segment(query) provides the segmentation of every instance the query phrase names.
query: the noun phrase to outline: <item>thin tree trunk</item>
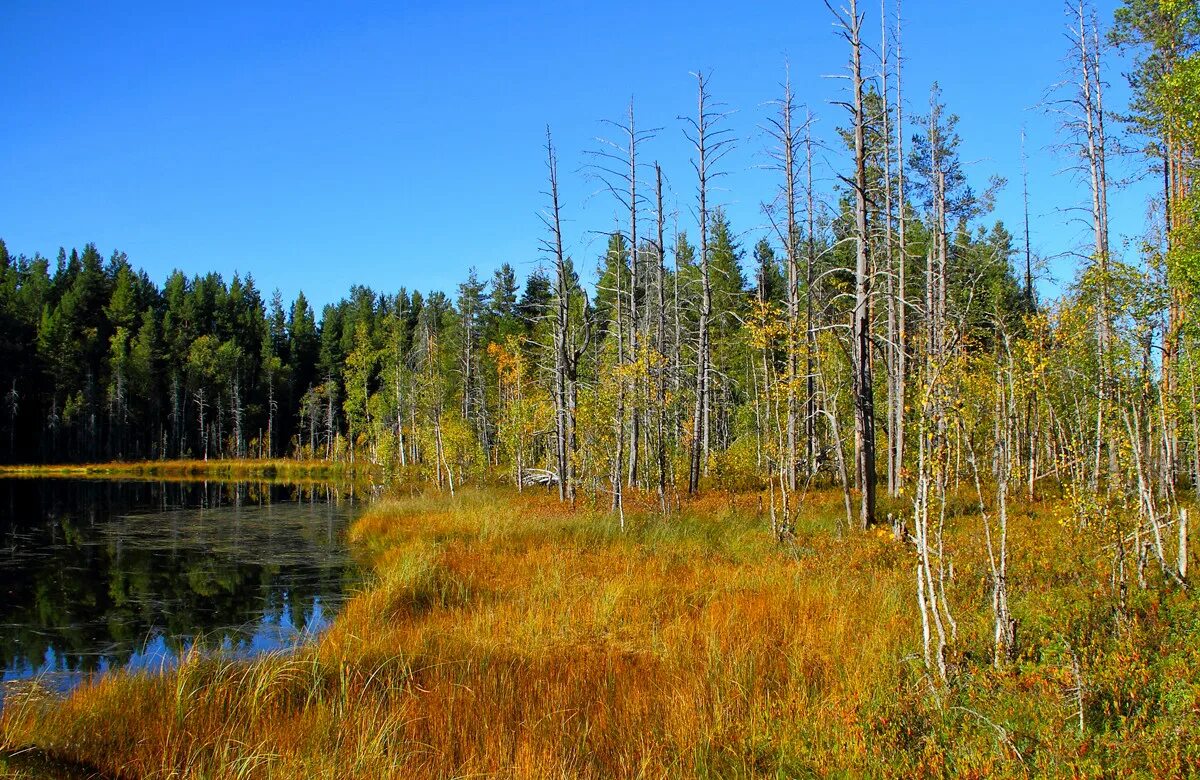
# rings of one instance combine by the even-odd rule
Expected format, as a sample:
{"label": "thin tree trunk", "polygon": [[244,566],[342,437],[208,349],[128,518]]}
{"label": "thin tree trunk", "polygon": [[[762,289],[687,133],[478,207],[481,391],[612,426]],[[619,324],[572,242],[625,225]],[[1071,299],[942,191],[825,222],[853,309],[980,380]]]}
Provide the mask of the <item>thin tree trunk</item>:
{"label": "thin tree trunk", "polygon": [[697,117],[692,123],[695,134],[693,141],[697,155],[696,168],[698,179],[698,191],[701,281],[702,286],[698,330],[697,365],[689,474],[689,494],[695,494],[699,490],[702,467],[707,458],[707,428],[709,397],[709,364],[710,360],[709,325],[712,309],[712,295],[709,264],[707,199],[709,178],[707,137],[712,119],[706,104],[708,97],[705,76],[699,71],[696,75],[698,87],[698,106]]}
{"label": "thin tree trunk", "polygon": [[[639,269],[637,172],[637,160],[636,153],[638,134],[636,129],[633,102],[631,98],[628,114],[629,216],[630,224],[630,267],[628,364],[634,363],[639,359],[640,335],[639,331],[638,294],[641,277]],[[626,483],[632,488],[637,481],[640,437],[640,411],[638,401],[638,387],[634,386],[634,400],[630,413],[630,443]]]}
{"label": "thin tree trunk", "polygon": [[902,418],[894,412],[898,403],[902,404],[898,391],[898,327],[896,267],[893,237],[893,206],[891,152],[891,125],[888,80],[888,31],[886,7],[886,0],[881,0],[880,6],[881,20],[881,41],[880,45],[881,69],[882,127],[884,167],[883,175],[884,203],[883,217],[885,225],[884,249],[886,274],[886,311],[887,315],[886,356],[888,401],[886,422],[887,448],[887,488],[889,497],[898,496],[898,474],[899,468],[894,445],[898,424],[902,425]]}
{"label": "thin tree trunk", "polygon": [[811,130],[812,118],[806,111],[805,132],[806,204],[807,232],[806,275],[805,305],[806,309],[805,359],[807,392],[805,421],[806,439],[806,464],[809,477],[816,472],[816,417],[817,413],[816,372],[817,349],[814,304],[814,286],[816,278],[816,229],[815,196],[813,170],[813,146]]}
{"label": "thin tree trunk", "polygon": [[857,11],[857,0],[850,0],[849,18],[845,26],[845,34],[851,45],[851,72],[854,93],[853,114],[855,157],[855,226],[856,238],[855,303],[852,322],[853,360],[852,392],[854,397],[855,445],[861,495],[859,521],[861,528],[867,528],[875,522],[875,490],[876,486],[874,410],[872,369],[870,307],[871,280],[868,253],[867,216],[864,87],[861,62],[861,20]]}
{"label": "thin tree trunk", "polygon": [[897,5],[896,18],[896,141],[898,158],[897,181],[898,213],[898,238],[897,289],[898,293],[895,396],[893,410],[894,421],[893,460],[896,473],[897,492],[901,490],[904,461],[907,384],[907,309],[906,268],[908,260],[906,234],[905,154],[902,85],[901,10],[900,0],[896,0]]}
{"label": "thin tree trunk", "polygon": [[784,191],[786,215],[786,224],[784,237],[787,284],[786,298],[787,312],[787,333],[786,352],[788,380],[786,394],[786,448],[782,454],[786,461],[783,484],[787,491],[795,492],[796,486],[798,454],[797,449],[799,407],[796,381],[799,375],[799,359],[798,340],[800,327],[799,298],[798,226],[796,216],[796,155],[797,139],[793,122],[794,101],[789,74],[785,84],[783,98],[780,102],[780,117],[776,125],[776,137],[781,145],[779,159],[784,175]]}
{"label": "thin tree trunk", "polygon": [[570,291],[567,266],[563,248],[557,169],[557,158],[549,127],[546,128],[546,146],[550,204],[550,212],[541,216],[551,235],[544,243],[554,257],[556,276],[556,314],[554,324],[554,354],[555,455],[557,463],[558,491],[560,501],[574,501],[574,482],[572,470],[570,441],[573,429],[573,405],[568,402],[573,390],[569,304]]}
{"label": "thin tree trunk", "polygon": [[656,335],[658,358],[660,362],[657,371],[657,429],[656,434],[658,473],[658,494],[661,513],[666,514],[668,508],[666,492],[668,465],[666,435],[667,361],[665,356],[666,350],[666,321],[664,220],[665,220],[662,189],[662,169],[656,161],[655,166],[657,230],[657,255],[656,274],[657,302]]}

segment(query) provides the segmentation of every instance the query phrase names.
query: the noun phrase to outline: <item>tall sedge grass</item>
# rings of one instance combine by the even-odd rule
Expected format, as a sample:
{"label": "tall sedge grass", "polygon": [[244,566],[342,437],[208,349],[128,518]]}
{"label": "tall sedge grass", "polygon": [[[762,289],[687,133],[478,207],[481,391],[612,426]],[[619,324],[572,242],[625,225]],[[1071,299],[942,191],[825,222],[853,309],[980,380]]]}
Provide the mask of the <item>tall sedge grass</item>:
{"label": "tall sedge grass", "polygon": [[[909,551],[886,533],[835,533],[841,497],[815,493],[807,503],[794,544],[779,546],[768,536],[752,497],[706,496],[665,520],[634,511],[624,534],[606,514],[568,511],[546,495],[463,490],[456,498],[425,497],[376,503],[350,532],[375,575],[320,638],[300,651],[243,662],[189,655],[174,672],[158,676],[118,673],[98,678],[59,702],[34,690],[12,696],[0,719],[0,744],[9,751],[29,746],[118,776],[176,778],[466,778],[760,777],[1093,774],[1101,742],[1063,728],[1061,669],[1048,643],[1062,591],[1074,599],[1085,589],[1071,556],[1048,559],[1065,530],[1032,514],[1019,514],[1014,532],[1045,541],[1014,550],[1014,581],[1022,586],[1021,617],[1038,635],[1019,664],[999,673],[969,657],[987,646],[988,616],[980,553],[970,517],[956,518],[957,571],[951,596],[959,610],[961,683],[936,692],[921,671]],[[1152,748],[1144,746],[1130,765],[1153,766]]]}

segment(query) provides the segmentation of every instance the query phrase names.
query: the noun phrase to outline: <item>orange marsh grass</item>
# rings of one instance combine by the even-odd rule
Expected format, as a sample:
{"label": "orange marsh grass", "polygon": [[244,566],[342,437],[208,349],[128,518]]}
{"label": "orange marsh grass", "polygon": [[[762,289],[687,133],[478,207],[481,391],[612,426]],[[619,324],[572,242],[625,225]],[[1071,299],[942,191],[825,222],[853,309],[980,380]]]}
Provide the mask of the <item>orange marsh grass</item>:
{"label": "orange marsh grass", "polygon": [[176,671],[156,676],[120,673],[99,677],[60,701],[30,693],[11,696],[0,718],[0,747],[11,751],[29,745],[117,776],[177,778],[306,777],[418,778],[473,777],[546,778],[804,776],[860,770],[875,761],[869,725],[861,715],[876,697],[894,695],[917,637],[907,551],[881,536],[859,534],[842,541],[831,532],[841,498],[820,495],[794,549],[776,546],[751,509],[723,496],[705,499],[664,520],[635,514],[623,535],[609,516],[565,509],[545,494],[465,491],[455,498],[429,497],[378,502],[352,527],[351,538],[376,574],[312,646],[247,662],[189,656]]}

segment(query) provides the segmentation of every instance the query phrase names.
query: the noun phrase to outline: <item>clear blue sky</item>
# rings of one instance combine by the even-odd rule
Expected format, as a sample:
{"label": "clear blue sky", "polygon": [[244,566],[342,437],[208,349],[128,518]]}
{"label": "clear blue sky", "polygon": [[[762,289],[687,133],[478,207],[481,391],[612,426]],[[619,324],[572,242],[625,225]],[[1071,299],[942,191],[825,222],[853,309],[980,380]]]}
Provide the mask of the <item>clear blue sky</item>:
{"label": "clear blue sky", "polygon": [[[737,4],[712,2],[338,3],[67,3],[8,0],[0,6],[4,56],[0,69],[0,233],[13,253],[47,253],[93,240],[105,254],[118,247],[160,283],[171,269],[251,273],[265,293],[278,287],[288,299],[301,289],[318,305],[340,298],[354,282],[391,292],[399,287],[452,289],[474,265],[484,279],[504,260],[526,273],[538,262],[544,125],[552,125],[560,152],[570,252],[590,271],[603,244],[593,233],[613,225],[615,205],[577,172],[606,118],[617,118],[634,95],[641,125],[664,128],[642,154],[661,159],[686,228],[695,187],[678,116],[694,110],[693,69],[711,70],[713,95],[738,111],[729,119],[740,140],[719,195],[747,249],[766,231],[758,204],[772,195],[760,128],[789,60],[795,90],[820,118],[819,135],[829,138],[846,115],[828,101],[839,98],[845,83],[825,77],[842,71],[847,54],[820,0]],[[1055,121],[1032,108],[1064,70],[1063,6],[1055,0],[947,3],[936,0],[904,0],[905,88],[910,117],[923,112],[931,80],[940,80],[949,109],[961,115],[962,152],[979,189],[994,172],[1010,179],[996,210],[1016,234],[1021,227],[1020,130],[1027,126],[1035,250],[1050,256],[1087,242],[1086,229],[1058,209],[1085,202],[1084,186],[1061,171],[1069,162],[1054,152]],[[1114,240],[1142,229],[1149,183],[1113,193]],[[1110,63],[1108,105],[1123,107],[1126,91],[1119,62]],[[878,41],[878,5],[870,4],[867,30],[870,42]],[[1101,17],[1109,20],[1117,0],[1100,0]],[[1070,279],[1071,264],[1052,264],[1058,277]]]}

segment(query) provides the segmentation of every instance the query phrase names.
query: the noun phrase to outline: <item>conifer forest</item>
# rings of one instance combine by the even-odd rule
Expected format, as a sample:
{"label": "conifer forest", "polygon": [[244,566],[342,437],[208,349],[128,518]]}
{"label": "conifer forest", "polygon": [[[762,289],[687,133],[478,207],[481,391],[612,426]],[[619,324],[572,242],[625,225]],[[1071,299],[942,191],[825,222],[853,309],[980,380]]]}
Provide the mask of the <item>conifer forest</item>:
{"label": "conifer forest", "polygon": [[[843,55],[823,95],[797,94],[783,63],[761,106],[730,106],[718,70],[680,75],[693,110],[666,127],[651,126],[636,98],[604,114],[596,140],[539,135],[542,210],[530,217],[529,262],[466,270],[455,288],[379,290],[360,283],[323,308],[260,289],[252,276],[177,270],[159,283],[121,251],[91,244],[28,256],[0,248],[0,461],[11,470],[108,463],[186,463],[196,474],[224,463],[271,461],[276,469],[325,467],[370,483],[371,503],[347,533],[369,575],[330,627],[304,649],[244,661],[186,655],[170,672],[105,674],[61,697],[19,689],[0,700],[0,768],[27,777],[69,765],[107,777],[426,777],[1189,776],[1200,771],[1200,619],[1190,567],[1200,474],[1200,159],[1200,8],[1194,0],[1123,0],[1110,17],[1083,0],[1064,3],[1059,73],[1047,73],[1042,110],[1059,125],[1052,158],[1079,193],[1050,217],[1082,237],[1059,284],[1043,283],[1047,262],[1031,241],[1028,171],[1001,173],[964,156],[954,94],[910,78],[901,1],[832,0],[820,8]],[[1110,225],[1109,196],[1133,181],[1151,185],[1139,236],[1119,240]],[[733,193],[725,184],[733,148],[758,146],[772,189]],[[993,203],[1001,190],[1024,197],[1024,219],[999,221]],[[571,212],[585,196],[618,216],[598,228]],[[734,224],[725,206],[733,199],[761,204],[759,225]],[[733,109],[758,112],[755,135],[734,132]],[[663,148],[682,147],[691,166],[665,170]],[[581,168],[559,164],[566,145],[584,147]]]}

